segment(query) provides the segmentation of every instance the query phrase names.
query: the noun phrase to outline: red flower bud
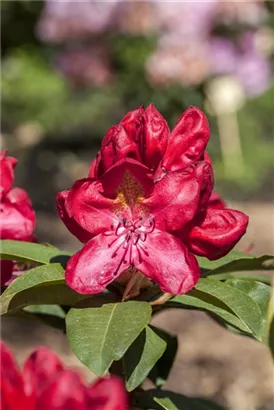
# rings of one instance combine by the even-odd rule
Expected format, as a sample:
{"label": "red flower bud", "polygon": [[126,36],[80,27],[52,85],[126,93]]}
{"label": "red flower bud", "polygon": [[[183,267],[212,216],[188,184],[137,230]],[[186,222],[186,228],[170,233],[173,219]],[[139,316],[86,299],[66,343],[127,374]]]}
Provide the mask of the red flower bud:
{"label": "red flower bud", "polygon": [[196,107],[191,107],[184,112],[177,122],[171,133],[169,140],[167,149],[163,158],[162,167],[168,171],[174,171],[182,169],[201,158],[208,142],[210,134],[209,125],[204,113]]}
{"label": "red flower bud", "polygon": [[101,153],[100,174],[104,173],[106,171],[117,162],[122,159],[129,158],[133,158],[139,160],[140,156],[139,152],[138,145],[132,138],[132,136],[128,134],[123,126],[119,124],[110,128],[107,133],[102,142],[100,153]]}
{"label": "red flower bud", "polygon": [[142,133],[143,121],[143,116],[145,111],[143,106],[141,106],[135,110],[131,111],[125,115],[121,121],[120,120],[120,125],[122,125],[126,132],[137,145],[140,139],[140,133]]}
{"label": "red flower bud", "polygon": [[146,110],[144,116],[144,127],[142,135],[142,139],[140,141],[140,149],[145,165],[154,170],[157,168],[166,150],[169,134],[169,128],[167,123],[162,116],[154,106],[152,103]]}

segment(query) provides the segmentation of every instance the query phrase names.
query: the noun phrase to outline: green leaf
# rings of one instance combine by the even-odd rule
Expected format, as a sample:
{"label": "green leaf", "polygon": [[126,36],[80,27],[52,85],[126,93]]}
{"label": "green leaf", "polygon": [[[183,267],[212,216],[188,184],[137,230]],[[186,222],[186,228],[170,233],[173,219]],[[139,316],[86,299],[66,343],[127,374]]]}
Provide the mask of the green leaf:
{"label": "green leaf", "polygon": [[42,323],[46,325],[65,332],[65,313],[63,309],[58,305],[32,305],[24,308],[22,312],[27,313],[35,319]]}
{"label": "green leaf", "polygon": [[272,284],[271,293],[271,294],[267,311],[267,329],[268,345],[270,349],[273,358],[274,360],[274,284]]}
{"label": "green leaf", "polygon": [[160,407],[166,410],[178,410],[180,409],[173,404],[171,400],[167,397],[163,398],[159,398],[155,397],[154,400],[156,403],[160,405]]}
{"label": "green leaf", "polygon": [[129,302],[106,304],[99,308],[92,308],[80,309],[74,308],[70,310],[66,317],[66,324],[68,339],[73,352],[79,359],[83,363],[95,373],[103,376],[113,362],[122,358],[129,347],[149,322],[151,315],[151,306],[146,302],[127,301]]}
{"label": "green leaf", "polygon": [[252,332],[256,337],[260,337],[260,330],[261,326],[260,322],[261,316],[261,312],[258,304],[248,295],[242,291],[224,283],[211,279],[200,279],[198,283],[195,287],[198,290],[208,294],[218,299],[228,307]]}
{"label": "green leaf", "polygon": [[225,283],[238,289],[242,291],[251,297],[258,305],[260,309],[261,313],[261,318],[260,322],[261,326],[260,333],[260,338],[263,342],[267,340],[267,320],[268,308],[271,295],[271,287],[265,284],[260,282],[252,281],[237,279],[229,279]]}
{"label": "green leaf", "polygon": [[210,261],[206,258],[198,257],[199,264],[202,269],[208,270],[207,275],[212,275],[223,274],[233,272],[249,271],[266,270],[272,270],[274,267],[274,256],[268,255],[256,256],[236,251],[232,251],[224,257],[214,261]]}
{"label": "green leaf", "polygon": [[1,259],[15,260],[20,261],[33,262],[39,264],[58,263],[65,264],[70,256],[67,252],[63,252],[54,246],[48,245],[39,244],[28,242],[9,240],[1,240],[0,243],[1,255]]}
{"label": "green leaf", "polygon": [[65,313],[61,306],[57,305],[31,305],[24,308],[24,311],[35,314],[44,314],[61,318],[65,319]]}
{"label": "green leaf", "polygon": [[193,398],[189,397],[169,391],[163,390],[153,389],[140,392],[136,392],[134,399],[134,406],[141,408],[147,408],[157,410],[163,410],[161,409],[170,410],[224,410],[223,407],[209,400],[200,398]]}
{"label": "green leaf", "polygon": [[225,410],[217,404],[207,400],[203,399],[189,398],[185,396],[174,393],[168,392],[170,397],[154,397],[154,401],[160,405],[160,407],[166,410]]}
{"label": "green leaf", "polygon": [[178,339],[176,335],[172,335],[164,330],[157,328],[154,325],[150,327],[165,341],[167,345],[166,349],[161,357],[157,362],[154,367],[151,371],[148,376],[153,382],[157,387],[163,386],[167,380],[172,367],[174,362],[178,347]]}
{"label": "green leaf", "polygon": [[274,315],[273,317],[270,324],[269,331],[269,338],[268,342],[269,346],[273,359],[274,359]]}
{"label": "green leaf", "polygon": [[212,296],[205,292],[203,292],[193,289],[188,294],[177,296],[167,303],[167,307],[187,307],[197,309],[203,311],[211,312],[224,320],[224,321],[246,333],[252,334],[251,330],[247,327],[245,323],[236,316],[231,310],[217,298]]}
{"label": "green leaf", "polygon": [[29,305],[53,304],[64,305],[73,305],[87,296],[76,293],[65,284],[64,271],[60,264],[51,264],[47,265],[43,265],[27,271],[11,283],[3,293],[0,298],[1,306],[1,314],[20,309]]}
{"label": "green leaf", "polygon": [[124,364],[126,383],[127,390],[132,391],[142,383],[148,375],[151,370],[163,354],[167,346],[166,342],[160,337],[148,326],[139,334],[139,335],[126,352],[124,358]]}

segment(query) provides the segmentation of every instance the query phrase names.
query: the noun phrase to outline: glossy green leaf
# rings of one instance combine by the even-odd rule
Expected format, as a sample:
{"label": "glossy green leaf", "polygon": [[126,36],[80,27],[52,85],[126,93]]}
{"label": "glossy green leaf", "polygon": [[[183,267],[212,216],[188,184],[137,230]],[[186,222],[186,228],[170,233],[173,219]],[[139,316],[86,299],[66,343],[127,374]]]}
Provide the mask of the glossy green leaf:
{"label": "glossy green leaf", "polygon": [[261,322],[260,324],[261,316],[261,312],[258,304],[248,295],[242,291],[226,284],[227,283],[220,282],[213,279],[200,279],[195,288],[214,297],[218,299],[228,307],[252,332],[256,337],[260,336]]}
{"label": "glossy green leaf", "polygon": [[261,313],[261,317],[260,322],[261,326],[260,333],[260,338],[263,342],[267,340],[267,320],[268,308],[271,295],[271,288],[270,286],[260,282],[252,281],[237,279],[230,279],[225,283],[242,291],[251,297],[258,305],[260,309]]}
{"label": "glossy green leaf", "polygon": [[261,323],[260,324],[261,316],[261,312],[258,304],[248,295],[244,292],[229,285],[228,284],[211,279],[200,279],[198,283],[195,287],[198,290],[208,294],[218,299],[230,309],[252,332],[256,337],[260,337]]}
{"label": "glossy green leaf", "polygon": [[207,275],[213,275],[217,279],[218,277],[214,275],[221,274],[224,275],[223,279],[226,279],[225,273],[238,272],[247,271],[270,270],[274,269],[274,256],[268,255],[256,256],[236,251],[232,251],[224,257],[214,261],[210,261],[206,258],[198,257],[199,264],[202,269],[208,270]]}
{"label": "glossy green leaf", "polygon": [[21,241],[7,240],[1,240],[0,243],[1,255],[1,259],[5,259],[21,261],[31,262],[39,264],[58,263],[65,264],[70,256],[67,252],[62,252],[57,248],[53,246]]}
{"label": "glossy green leaf", "polygon": [[146,328],[142,331],[129,348],[125,354],[124,359],[124,364],[126,383],[127,390],[131,391],[143,383],[151,370],[163,354],[167,346],[166,342],[159,336],[147,325]]}
{"label": "glossy green leaf", "polygon": [[127,301],[129,302],[106,304],[99,308],[92,308],[80,309],[74,308],[70,310],[66,317],[66,324],[68,339],[73,352],[79,359],[83,363],[95,373],[103,376],[113,362],[122,358],[129,347],[147,325],[151,316],[151,306],[146,302]]}
{"label": "glossy green leaf", "polygon": [[230,309],[217,298],[205,292],[202,292],[194,289],[187,294],[177,296],[170,301],[172,302],[168,302],[167,306],[174,307],[183,307],[197,309],[203,311],[210,312],[216,315],[222,319],[226,322],[240,330],[246,333],[252,333],[252,332],[243,321],[238,318]]}
{"label": "glossy green leaf", "polygon": [[29,305],[39,305],[43,304],[54,305],[73,305],[87,296],[81,295],[75,292],[65,284],[64,271],[60,264],[51,264],[47,265],[43,265],[27,271],[13,281],[3,293],[0,298],[1,308],[1,314],[4,314],[10,311],[17,310]]}
{"label": "glossy green leaf", "polygon": [[165,331],[154,326],[150,327],[166,342],[167,346],[162,356],[157,362],[151,371],[148,376],[153,382],[157,387],[159,387],[165,384],[167,380],[175,359],[178,347],[178,339],[176,335],[173,335]]}

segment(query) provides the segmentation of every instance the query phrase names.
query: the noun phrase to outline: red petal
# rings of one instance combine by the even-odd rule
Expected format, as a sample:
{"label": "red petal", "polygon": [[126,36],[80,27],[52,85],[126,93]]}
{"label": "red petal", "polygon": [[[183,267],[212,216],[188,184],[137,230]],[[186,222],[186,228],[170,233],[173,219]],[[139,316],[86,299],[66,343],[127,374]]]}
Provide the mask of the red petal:
{"label": "red petal", "polygon": [[156,219],[156,227],[162,230],[174,231],[182,227],[194,218],[197,212],[202,209],[209,199],[213,185],[213,177],[211,168],[206,162],[202,161],[189,167],[182,171],[168,173],[156,184],[152,196],[143,201],[144,205],[148,207],[149,211],[155,215]]}
{"label": "red petal", "polygon": [[7,150],[3,150],[0,154],[0,164],[1,176],[0,195],[1,197],[7,193],[11,188],[13,184],[14,178],[14,169],[18,162],[16,158],[6,156],[7,152]]}
{"label": "red petal", "polygon": [[88,176],[88,178],[98,178],[98,177],[100,174],[101,156],[101,154],[99,150],[95,159],[91,164]]}
{"label": "red petal", "polygon": [[31,235],[33,232],[35,227],[36,221],[36,217],[34,209],[33,209],[31,201],[26,191],[23,189],[15,187],[9,191],[5,198],[5,200],[10,202],[10,203],[15,205],[18,210],[24,217],[24,218],[29,220],[32,224],[32,230]]}
{"label": "red petal", "polygon": [[23,380],[21,375],[13,358],[11,353],[2,341],[1,343],[1,408],[4,410],[24,410],[28,409],[30,410],[34,410],[34,407],[31,406],[32,402],[31,398],[28,399],[25,395],[24,391]]}
{"label": "red petal", "polygon": [[100,149],[101,157],[101,164],[102,169],[101,174],[106,171],[117,162],[128,157],[129,158],[140,159],[139,150],[137,143],[133,141],[131,135],[128,135],[126,131],[122,125],[115,125],[110,128],[107,133],[102,142],[101,151]]}
{"label": "red petal", "polygon": [[140,149],[142,153],[144,160],[145,164],[150,168],[155,170],[158,166],[163,157],[166,150],[169,134],[169,128],[167,123],[162,116],[154,106],[153,104],[150,104],[148,108],[146,109],[144,117],[144,126],[143,137],[141,141]]}
{"label": "red petal", "polygon": [[[109,235],[100,234],[92,239],[84,246],[82,250],[72,256],[68,262],[66,269],[66,281],[68,285],[78,293],[87,294],[94,294],[103,292],[107,285],[113,281],[120,273],[129,267],[129,263],[122,263],[124,249],[122,247],[121,252],[114,252],[116,250],[124,239],[119,240],[115,234]],[[118,240],[111,246],[110,246],[116,238]]]}
{"label": "red petal", "polygon": [[169,140],[167,149],[163,159],[162,166],[169,171],[174,171],[182,169],[201,158],[209,139],[210,133],[209,125],[205,115],[202,111],[195,107],[191,107],[184,112],[173,129]]}
{"label": "red petal", "polygon": [[223,210],[208,208],[206,214],[200,217],[200,221],[197,219],[197,225],[190,232],[188,236],[188,246],[191,251],[197,255],[204,256],[211,260],[217,259],[227,254],[235,245],[245,233],[248,223],[248,217],[244,213],[234,210],[227,209]]}
{"label": "red petal", "polygon": [[210,167],[213,167],[213,164],[211,158],[207,152],[205,151],[203,155],[202,154],[202,159],[208,163],[208,164],[212,166]]}
{"label": "red petal", "polygon": [[106,230],[109,230],[112,224],[114,216],[112,209],[114,205],[113,201],[107,198],[102,195],[103,189],[99,180],[83,179],[77,181],[70,190],[67,199],[67,204],[66,208],[69,216],[75,220],[80,226],[84,230],[90,233],[90,237],[98,234]]}
{"label": "red petal", "polygon": [[84,243],[89,241],[88,240],[92,237],[91,233],[82,228],[72,216],[71,218],[68,214],[67,207],[67,199],[69,192],[70,191],[62,191],[57,194],[56,199],[57,209],[60,216],[63,222],[66,226],[68,230],[82,242]]}
{"label": "red petal", "polygon": [[37,409],[42,410],[88,410],[87,403],[88,396],[85,388],[80,377],[76,372],[65,370],[57,375],[48,387],[43,391],[38,399],[37,405]]}
{"label": "red petal", "polygon": [[119,162],[106,172],[106,173],[102,178],[102,184],[104,188],[104,193],[110,197],[116,198],[117,194],[122,193],[128,206],[131,206],[139,198],[150,195],[154,186],[153,180],[149,176],[149,168],[133,159],[126,159]]}
{"label": "red petal", "polygon": [[197,282],[200,276],[200,269],[196,259],[187,249],[183,243],[177,238],[170,234],[155,229],[152,233],[148,234],[146,241],[145,240],[144,245],[143,260],[139,263],[137,262],[133,265],[140,271],[159,285],[162,291],[174,294],[183,294],[189,291]]}
{"label": "red petal", "polygon": [[101,379],[100,379],[90,386],[88,393],[89,393],[89,409],[100,410],[128,410],[128,399],[126,391],[124,386],[122,380],[115,376],[107,376]]}
{"label": "red petal", "polygon": [[31,354],[25,363],[23,373],[25,392],[28,396],[32,395],[39,396],[40,394],[56,376],[58,372],[59,373],[63,370],[63,366],[60,360],[52,351],[45,347],[41,347]]}
{"label": "red petal", "polygon": [[1,206],[1,226],[0,230],[2,239],[26,240],[25,241],[31,240],[33,232],[35,225],[35,214],[32,208],[25,204],[13,204],[8,201],[2,201]]}
{"label": "red petal", "polygon": [[120,122],[120,125],[122,125],[128,135],[131,139],[133,141],[137,143],[139,142],[140,135],[142,132],[144,110],[144,109],[143,105],[142,107],[141,105],[140,107],[126,114]]}

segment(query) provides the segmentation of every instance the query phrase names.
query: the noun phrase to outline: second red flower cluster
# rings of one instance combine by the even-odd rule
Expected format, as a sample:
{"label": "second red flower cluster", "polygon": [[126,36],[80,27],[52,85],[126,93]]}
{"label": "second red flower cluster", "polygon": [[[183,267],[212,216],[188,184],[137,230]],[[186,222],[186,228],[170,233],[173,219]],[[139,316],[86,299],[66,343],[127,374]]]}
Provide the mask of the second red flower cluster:
{"label": "second red flower cluster", "polygon": [[79,374],[72,370],[65,368],[62,362],[52,351],[45,347],[41,347],[31,354],[26,361],[22,371],[19,370],[11,353],[2,341],[0,345],[1,355],[1,406],[2,410],[99,410],[128,410],[128,396],[122,381],[117,376],[106,376],[96,381],[91,386],[86,386]]}

